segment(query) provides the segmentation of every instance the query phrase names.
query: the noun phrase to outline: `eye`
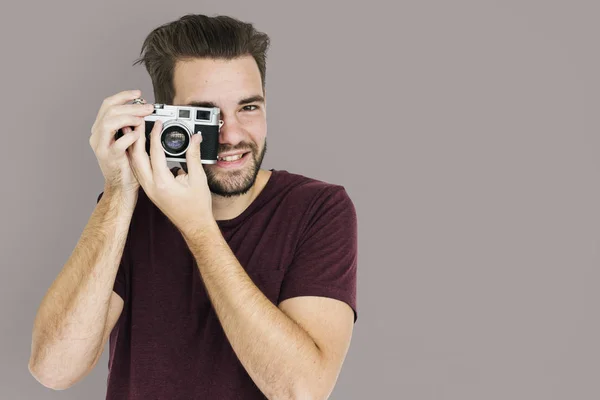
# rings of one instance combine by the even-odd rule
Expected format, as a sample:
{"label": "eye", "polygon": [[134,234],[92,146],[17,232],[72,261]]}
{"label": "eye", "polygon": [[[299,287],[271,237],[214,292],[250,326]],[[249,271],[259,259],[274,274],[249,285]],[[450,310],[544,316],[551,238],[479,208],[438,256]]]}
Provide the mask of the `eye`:
{"label": "eye", "polygon": [[[259,108],[257,107],[259,106],[253,105],[248,105],[244,107],[243,106],[243,110],[248,111],[253,111]],[[251,110],[250,107],[253,107]]]}

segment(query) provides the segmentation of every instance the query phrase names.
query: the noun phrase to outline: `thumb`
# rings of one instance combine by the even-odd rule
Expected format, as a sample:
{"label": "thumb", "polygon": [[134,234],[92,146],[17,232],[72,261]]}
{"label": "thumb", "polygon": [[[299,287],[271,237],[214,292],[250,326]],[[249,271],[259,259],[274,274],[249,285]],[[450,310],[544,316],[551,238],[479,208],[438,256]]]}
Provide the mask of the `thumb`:
{"label": "thumb", "polygon": [[188,169],[188,173],[192,178],[202,173],[203,168],[201,162],[201,158],[200,145],[202,140],[201,133],[199,132],[192,136],[189,149],[186,153],[186,161]]}

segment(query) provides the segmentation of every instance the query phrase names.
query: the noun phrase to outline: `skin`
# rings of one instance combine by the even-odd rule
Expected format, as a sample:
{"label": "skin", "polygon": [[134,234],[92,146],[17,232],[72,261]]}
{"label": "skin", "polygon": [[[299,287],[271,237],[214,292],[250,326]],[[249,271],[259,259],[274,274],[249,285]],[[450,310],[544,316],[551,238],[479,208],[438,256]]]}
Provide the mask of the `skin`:
{"label": "skin", "polygon": [[212,194],[212,209],[215,220],[227,220],[241,214],[263,189],[272,172],[260,168],[266,151],[267,124],[266,102],[257,101],[239,106],[238,100],[258,96],[265,98],[259,70],[253,58],[248,56],[233,61],[198,59],[190,61],[180,61],[176,64],[174,74],[175,95],[173,105],[193,105],[218,106],[221,110],[221,118],[224,122],[219,135],[219,154],[247,150],[251,151],[252,158],[242,168],[234,170],[225,169],[213,164],[203,164],[209,188]]}

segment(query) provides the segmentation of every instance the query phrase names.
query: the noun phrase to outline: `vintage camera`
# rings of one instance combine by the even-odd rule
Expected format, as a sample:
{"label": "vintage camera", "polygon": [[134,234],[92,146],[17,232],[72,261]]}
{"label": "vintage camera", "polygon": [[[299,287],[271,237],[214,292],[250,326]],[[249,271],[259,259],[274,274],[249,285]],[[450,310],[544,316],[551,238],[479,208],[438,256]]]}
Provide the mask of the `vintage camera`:
{"label": "vintage camera", "polygon": [[[154,110],[151,115],[145,116],[146,153],[150,154],[150,133],[156,120],[161,120],[163,124],[160,139],[167,161],[186,162],[186,152],[189,147],[192,135],[202,132],[202,141],[200,147],[202,164],[213,164],[217,163],[219,131],[223,123],[220,119],[220,108],[214,108],[183,106],[177,106],[161,104],[154,104]],[[143,99],[134,99],[133,104],[144,104]],[[115,135],[115,139],[120,138],[123,134],[121,128]]]}

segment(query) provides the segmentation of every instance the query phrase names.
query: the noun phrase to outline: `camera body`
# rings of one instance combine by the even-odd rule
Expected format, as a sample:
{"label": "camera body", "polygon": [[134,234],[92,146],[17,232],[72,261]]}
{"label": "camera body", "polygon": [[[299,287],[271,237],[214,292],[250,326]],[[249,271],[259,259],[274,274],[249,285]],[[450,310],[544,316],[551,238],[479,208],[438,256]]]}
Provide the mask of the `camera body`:
{"label": "camera body", "polygon": [[[163,124],[160,139],[167,161],[186,162],[186,154],[193,134],[202,133],[202,141],[200,147],[202,164],[217,164],[218,149],[218,141],[220,129],[223,123],[220,119],[220,109],[215,107],[200,107],[167,105],[156,103],[151,115],[145,116],[146,153],[150,156],[150,134],[156,120],[161,120]],[[115,136],[116,140],[123,135],[122,130],[118,130]],[[132,103],[137,104],[143,103],[142,99],[137,99]]]}

